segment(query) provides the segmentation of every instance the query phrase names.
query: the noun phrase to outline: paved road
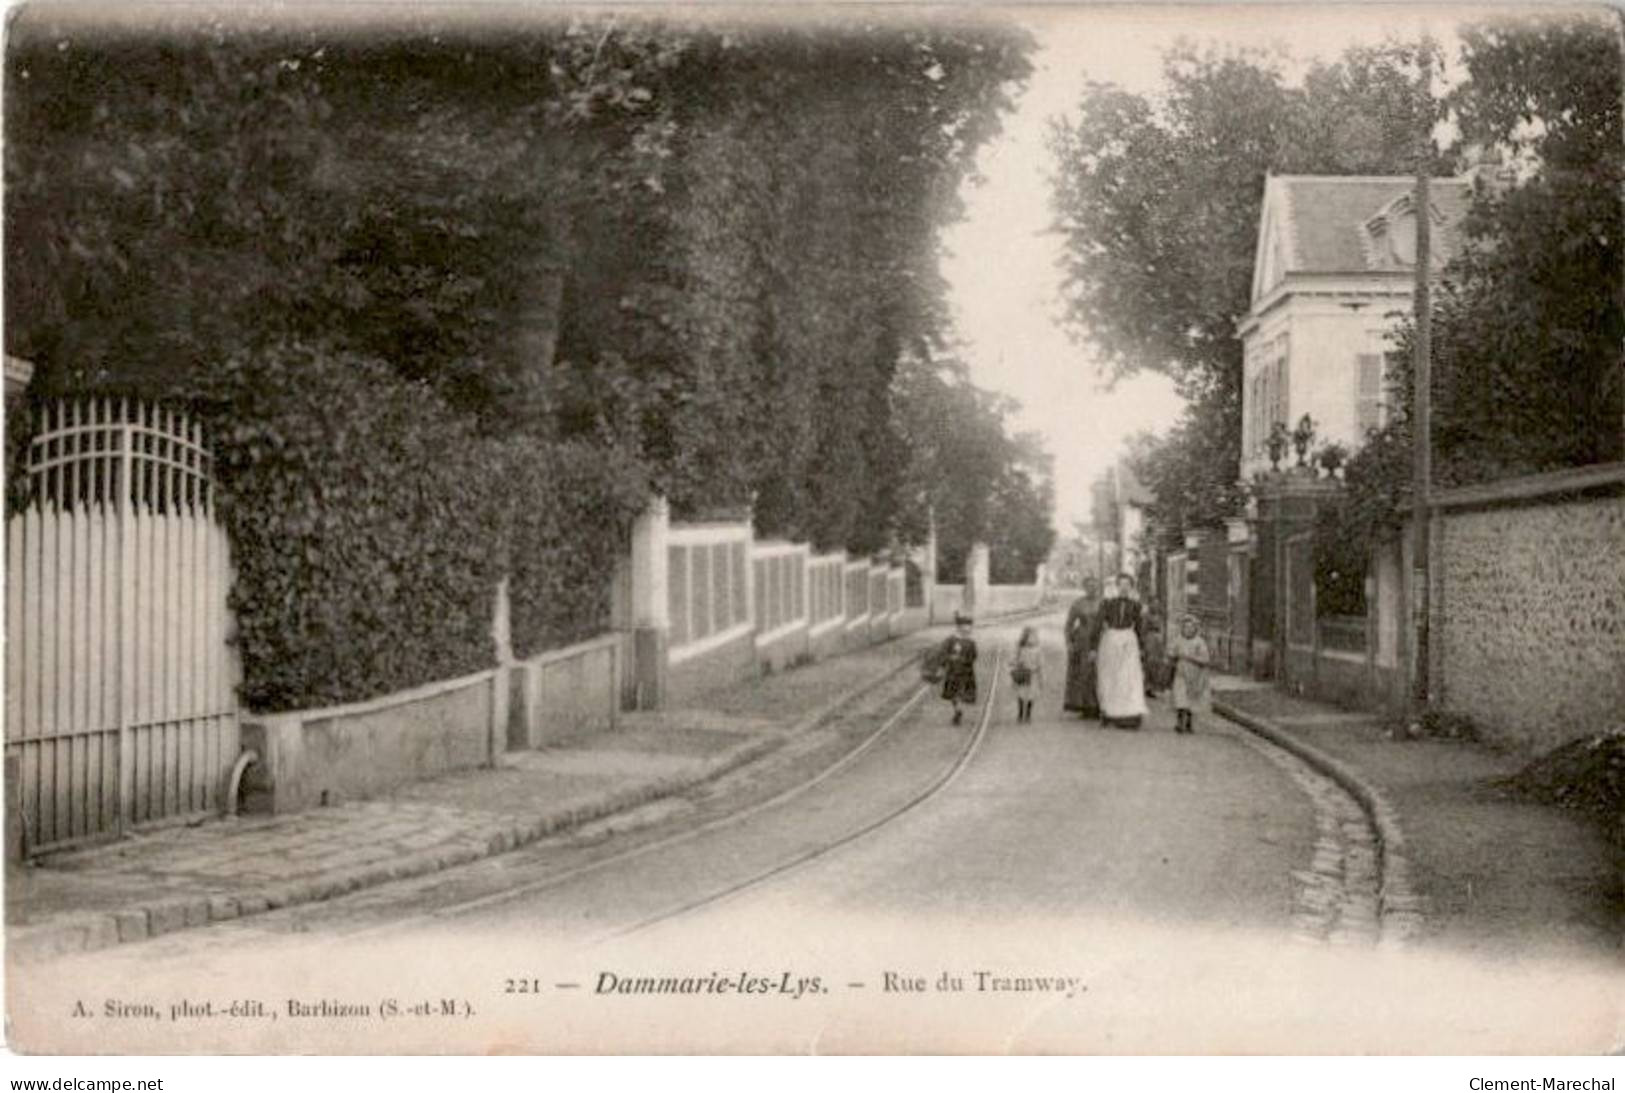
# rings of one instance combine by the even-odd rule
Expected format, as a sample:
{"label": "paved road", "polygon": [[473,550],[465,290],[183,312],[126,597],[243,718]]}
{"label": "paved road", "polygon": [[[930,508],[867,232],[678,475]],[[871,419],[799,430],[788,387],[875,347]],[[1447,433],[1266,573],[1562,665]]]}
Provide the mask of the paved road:
{"label": "paved road", "polygon": [[[790,912],[944,914],[972,921],[1016,916],[1131,917],[1145,921],[1288,930],[1293,920],[1293,870],[1308,860],[1314,831],[1311,803],[1281,773],[1228,730],[1175,736],[1162,710],[1138,733],[1101,728],[1041,707],[1032,724],[1017,724],[1002,705],[979,752],[957,781],[926,805],[847,849],[710,914],[716,928],[754,916],[776,917]],[[938,733],[939,710],[915,732]]]}
{"label": "paved road", "polygon": [[[951,784],[913,811],[795,872],[681,920],[680,932],[721,938],[753,932],[763,922],[807,921],[819,917],[941,915],[966,924],[1008,922],[1012,917],[1113,918],[1148,923],[1289,931],[1294,921],[1294,871],[1310,861],[1315,832],[1312,802],[1235,731],[1214,723],[1195,736],[1174,735],[1169,712],[1160,706],[1141,732],[1109,730],[1060,712],[1058,694],[1047,695],[1032,724],[1016,724],[1007,688],[996,699],[988,731],[972,761]],[[859,763],[815,793],[668,853],[466,919],[471,925],[501,931],[530,924],[605,936],[699,900],[872,822],[924,791],[959,756],[974,726],[952,727],[941,703],[925,702],[917,714]],[[991,655],[1011,634],[984,635],[983,694],[991,680]],[[1058,684],[1062,673],[1058,651],[1048,676]]]}
{"label": "paved road", "polygon": [[[1440,1016],[1487,991],[1515,1002],[1519,993],[1480,986],[1430,999],[1410,965],[1403,976],[1418,1011],[1396,1005],[1370,926],[1369,856],[1345,801],[1287,759],[1216,720],[1178,737],[1161,705],[1141,732],[1109,730],[1060,714],[1054,690],[1040,702],[1035,723],[1020,726],[1002,681],[983,737],[972,718],[955,728],[938,701],[918,702],[841,773],[779,805],[772,799],[875,730],[915,686],[903,680],[845,723],[694,798],[645,809],[646,827],[628,832],[624,821],[432,878],[56,963],[12,996],[13,1011],[52,1016],[57,1028],[110,1047],[341,1050],[910,1050],[1293,1051],[1467,1050],[1529,1026],[1529,1015],[1473,1009],[1454,1024]],[[271,1016],[168,1020],[175,1000],[200,997],[260,1001]],[[77,1000],[96,1010],[109,999],[153,1004],[160,1017],[66,1022]],[[994,680],[994,653],[1013,641],[1008,630],[984,633],[983,694]],[[290,1018],[295,999],[323,1013],[367,1006],[369,1015]],[[411,1019],[382,1017],[388,1001],[432,1010]],[[1059,635],[1051,626],[1051,686],[1059,688]],[[938,785],[974,739],[980,745],[950,783]],[[819,850],[868,827],[868,834],[818,857]],[[794,869],[760,880],[778,864],[803,858]],[[745,807],[745,822],[718,822]]]}

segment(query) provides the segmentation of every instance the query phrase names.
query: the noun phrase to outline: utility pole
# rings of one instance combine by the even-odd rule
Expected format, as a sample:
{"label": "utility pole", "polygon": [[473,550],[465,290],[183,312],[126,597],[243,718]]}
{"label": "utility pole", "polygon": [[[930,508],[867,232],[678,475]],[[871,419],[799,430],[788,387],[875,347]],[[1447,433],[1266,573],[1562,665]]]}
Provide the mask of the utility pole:
{"label": "utility pole", "polygon": [[1431,438],[1431,204],[1430,196],[1431,148],[1431,39],[1424,35],[1420,46],[1419,109],[1414,200],[1415,228],[1414,330],[1413,453],[1413,584],[1412,604],[1415,639],[1414,661],[1417,681],[1410,702],[1414,711],[1426,706],[1430,696],[1429,661],[1429,634]]}

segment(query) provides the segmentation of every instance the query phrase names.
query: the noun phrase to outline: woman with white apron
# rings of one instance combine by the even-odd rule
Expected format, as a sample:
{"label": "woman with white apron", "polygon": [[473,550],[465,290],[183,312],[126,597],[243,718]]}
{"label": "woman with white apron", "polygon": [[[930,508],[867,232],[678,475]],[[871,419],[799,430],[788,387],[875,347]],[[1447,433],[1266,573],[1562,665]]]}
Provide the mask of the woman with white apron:
{"label": "woman with white apron", "polygon": [[1095,626],[1097,689],[1103,724],[1124,728],[1138,729],[1146,712],[1144,675],[1142,666],[1143,622],[1140,604],[1133,599],[1134,579],[1128,573],[1117,577],[1117,595],[1102,604]]}

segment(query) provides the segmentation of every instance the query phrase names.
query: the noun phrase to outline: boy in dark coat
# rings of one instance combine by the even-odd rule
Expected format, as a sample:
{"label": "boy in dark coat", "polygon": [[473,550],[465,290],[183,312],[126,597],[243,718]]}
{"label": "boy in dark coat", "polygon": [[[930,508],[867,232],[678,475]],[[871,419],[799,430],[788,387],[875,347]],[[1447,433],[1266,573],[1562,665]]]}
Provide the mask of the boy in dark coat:
{"label": "boy in dark coat", "polygon": [[956,633],[948,638],[942,647],[941,662],[943,671],[942,698],[953,705],[953,723],[957,725],[962,721],[962,705],[974,705],[977,700],[977,684],[975,674],[977,648],[971,637],[972,619],[963,615],[955,615]]}

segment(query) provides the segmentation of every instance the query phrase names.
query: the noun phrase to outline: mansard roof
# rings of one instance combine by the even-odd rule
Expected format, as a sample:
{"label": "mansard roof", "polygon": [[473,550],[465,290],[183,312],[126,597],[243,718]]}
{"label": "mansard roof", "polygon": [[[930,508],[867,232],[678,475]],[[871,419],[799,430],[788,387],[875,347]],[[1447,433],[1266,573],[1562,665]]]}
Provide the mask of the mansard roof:
{"label": "mansard roof", "polygon": [[[1415,179],[1405,176],[1272,176],[1267,180],[1258,238],[1254,293],[1256,299],[1283,276],[1295,273],[1356,273],[1410,269],[1403,247],[1396,247],[1386,235],[1389,226],[1403,223],[1409,217]],[[1472,196],[1468,178],[1435,178],[1430,189],[1434,230],[1431,237],[1435,263],[1442,264],[1460,251],[1462,223]]]}

